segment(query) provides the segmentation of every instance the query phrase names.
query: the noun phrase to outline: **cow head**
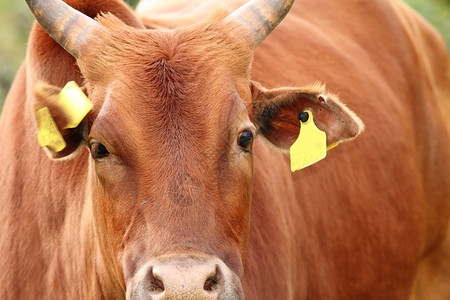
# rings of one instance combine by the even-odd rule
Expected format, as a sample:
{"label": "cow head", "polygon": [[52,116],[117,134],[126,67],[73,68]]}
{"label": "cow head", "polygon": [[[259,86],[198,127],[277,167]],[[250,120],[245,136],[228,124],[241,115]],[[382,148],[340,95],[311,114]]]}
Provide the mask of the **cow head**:
{"label": "cow head", "polygon": [[297,114],[307,108],[314,112],[317,126],[328,133],[328,145],[353,138],[363,129],[360,120],[321,86],[267,90],[249,79],[253,50],[287,13],[291,3],[266,4],[262,1],[251,1],[229,16],[219,14],[207,21],[187,27],[170,30],[148,30],[129,27],[112,15],[102,15],[93,20],[59,1],[28,1],[38,20],[47,32],[75,58],[85,81],[84,87],[95,107],[77,129],[63,129],[64,117],[52,100],[60,89],[41,85],[36,91],[36,105],[49,107],[67,143],[66,149],[58,153],[49,151],[54,158],[67,157],[80,147],[88,147],[90,151],[90,203],[97,240],[95,247],[100,255],[95,262],[102,290],[117,289],[131,299],[243,299],[242,282],[249,229],[253,171],[252,144],[259,132],[279,149],[287,149],[297,136],[299,129]]}

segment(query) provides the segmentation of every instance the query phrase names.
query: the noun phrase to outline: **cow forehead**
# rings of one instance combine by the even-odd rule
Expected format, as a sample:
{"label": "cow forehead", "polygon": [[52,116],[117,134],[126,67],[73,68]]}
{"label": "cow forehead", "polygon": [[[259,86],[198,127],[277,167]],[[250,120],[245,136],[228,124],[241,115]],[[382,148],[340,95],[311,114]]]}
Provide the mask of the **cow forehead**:
{"label": "cow forehead", "polygon": [[[216,111],[227,104],[226,100],[234,97],[236,92],[245,98],[249,88],[248,75],[251,58],[251,51],[244,51],[248,55],[236,54],[237,44],[229,45],[233,42],[224,41],[222,37],[217,37],[217,33],[212,34],[208,42],[204,41],[205,35],[197,30],[185,30],[147,31],[137,30],[129,33],[112,33],[113,37],[107,37],[100,51],[88,56],[81,61],[80,67],[90,89],[96,108],[100,109],[106,96],[112,94],[114,100],[129,110],[150,112],[153,116],[164,115],[166,120],[176,119],[181,115],[195,115],[204,119],[212,112]],[[231,47],[228,52],[224,44]]]}
{"label": "cow forehead", "polygon": [[205,90],[194,90],[185,95],[173,95],[167,98],[162,97],[154,91],[150,84],[144,84],[138,95],[132,95],[122,82],[114,82],[107,87],[104,98],[98,114],[92,125],[91,136],[107,144],[124,156],[131,158],[139,156],[146,158],[150,157],[155,158],[163,156],[183,167],[187,168],[192,159],[205,164],[205,153],[210,158],[215,159],[228,150],[239,128],[251,124],[244,102],[231,81],[223,81],[218,90],[213,89],[205,94]]}
{"label": "cow forehead", "polygon": [[141,157],[159,157],[171,154],[170,159],[186,166],[189,162],[183,162],[184,157],[201,160],[205,151],[211,152],[209,157],[215,157],[229,148],[230,139],[230,130],[236,128],[240,122],[249,121],[241,98],[248,98],[249,94],[248,74],[253,51],[245,45],[231,39],[219,29],[200,25],[189,28],[170,30],[139,30],[118,24],[107,36],[100,36],[79,63],[87,84],[91,99],[98,114],[92,128],[129,157],[136,157],[142,151]]}
{"label": "cow forehead", "polygon": [[104,131],[117,131],[116,134],[133,135],[131,130],[143,129],[134,133],[143,136],[150,132],[157,131],[163,134],[162,138],[166,137],[172,131],[173,135],[187,133],[208,134],[207,131],[216,130],[223,132],[234,129],[242,123],[248,123],[249,119],[247,110],[243,100],[232,83],[226,84],[222,82],[221,89],[209,91],[205,94],[205,90],[197,90],[186,96],[176,97],[165,99],[150,91],[143,89],[141,94],[135,95],[128,94],[129,91],[120,84],[107,86],[103,102],[98,108],[99,112],[93,122],[93,128],[99,127]]}
{"label": "cow forehead", "polygon": [[[174,29],[142,30],[129,27],[117,21],[111,22],[107,18],[99,20],[102,24],[106,24],[110,30],[99,33],[98,37],[87,48],[85,54],[79,62],[83,74],[88,80],[115,79],[125,71],[125,79],[135,74],[133,80],[144,78],[156,86],[164,86],[160,96],[170,96],[173,92],[184,93],[183,83],[193,83],[196,79],[204,84],[205,75],[216,70],[215,77],[224,73],[217,70],[224,66],[234,75],[248,76],[253,53],[253,49],[247,42],[229,34],[228,30],[214,23],[200,23],[192,27]],[[179,86],[170,84],[175,82],[180,82]]]}

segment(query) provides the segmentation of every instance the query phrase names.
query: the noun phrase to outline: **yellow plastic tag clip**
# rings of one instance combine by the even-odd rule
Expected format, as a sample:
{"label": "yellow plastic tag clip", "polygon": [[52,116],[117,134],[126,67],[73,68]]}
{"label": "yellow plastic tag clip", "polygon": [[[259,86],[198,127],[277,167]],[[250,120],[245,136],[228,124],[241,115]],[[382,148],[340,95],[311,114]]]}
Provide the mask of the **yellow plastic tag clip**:
{"label": "yellow plastic tag clip", "polygon": [[[67,118],[67,123],[64,128],[76,128],[81,122],[92,108],[94,106],[91,102],[75,82],[71,81],[66,84],[58,96],[57,104]],[[49,110],[48,107],[44,107],[36,112],[39,131],[38,136],[38,141],[41,147],[48,147],[56,152],[60,152],[66,147],[66,143]]]}
{"label": "yellow plastic tag clip", "polygon": [[297,139],[290,148],[291,170],[293,172],[307,167],[325,158],[328,150],[330,150],[338,145],[338,143],[331,145],[327,148],[326,141],[326,133],[317,128],[314,122],[313,114],[310,110],[306,110],[303,112],[304,120],[300,120],[301,124],[301,128],[300,133]]}
{"label": "yellow plastic tag clip", "polygon": [[58,105],[67,117],[68,119],[68,124],[63,128],[76,128],[92,108],[93,106],[92,102],[90,101],[84,93],[74,81],[69,81],[65,86],[60,92],[59,97]]}
{"label": "yellow plastic tag clip", "polygon": [[66,146],[66,144],[48,108],[44,107],[36,112],[37,119],[39,131],[38,136],[38,141],[41,147],[50,147],[53,151],[58,152],[62,151]]}

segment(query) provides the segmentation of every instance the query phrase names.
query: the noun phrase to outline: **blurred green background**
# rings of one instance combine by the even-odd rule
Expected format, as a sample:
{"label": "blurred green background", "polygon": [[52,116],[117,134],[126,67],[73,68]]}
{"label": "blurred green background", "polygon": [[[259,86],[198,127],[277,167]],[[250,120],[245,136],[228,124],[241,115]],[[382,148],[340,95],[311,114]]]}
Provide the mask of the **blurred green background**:
{"label": "blurred green background", "polygon": [[[17,70],[24,59],[27,40],[27,36],[29,32],[33,18],[24,0],[0,0],[0,111],[9,88]],[[444,37],[450,50],[450,0],[404,0],[418,11],[438,29]],[[134,7],[138,0],[128,0],[127,2]]]}

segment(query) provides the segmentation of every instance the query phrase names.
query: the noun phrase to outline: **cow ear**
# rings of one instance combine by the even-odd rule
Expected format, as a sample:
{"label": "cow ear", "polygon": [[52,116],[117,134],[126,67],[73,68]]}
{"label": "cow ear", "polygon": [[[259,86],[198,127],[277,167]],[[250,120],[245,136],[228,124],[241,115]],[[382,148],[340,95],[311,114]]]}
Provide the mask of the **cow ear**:
{"label": "cow ear", "polygon": [[251,87],[253,102],[253,116],[254,122],[260,133],[273,144],[279,148],[286,150],[294,143],[299,135],[300,127],[300,123],[298,117],[299,113],[308,110],[313,114],[315,125],[322,131],[326,133],[327,147],[346,141],[351,140],[358,136],[363,131],[364,127],[363,122],[334,95],[325,91],[325,85],[317,84],[300,88],[295,88],[287,87],[268,90],[256,82],[252,82]]}
{"label": "cow ear", "polygon": [[[40,82],[34,87],[34,99],[33,106],[36,117],[38,129],[38,140],[40,145],[45,148],[47,153],[50,157],[55,159],[66,158],[70,155],[75,154],[80,147],[86,140],[88,132],[88,128],[87,113],[92,107],[89,100],[87,107],[82,105],[75,108],[79,111],[82,110],[82,115],[74,116],[62,103],[61,96],[61,88]],[[71,89],[75,89],[75,93],[84,93],[74,82],[70,82]],[[73,90],[68,90],[69,83],[64,89],[65,93],[73,97]]]}

